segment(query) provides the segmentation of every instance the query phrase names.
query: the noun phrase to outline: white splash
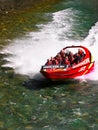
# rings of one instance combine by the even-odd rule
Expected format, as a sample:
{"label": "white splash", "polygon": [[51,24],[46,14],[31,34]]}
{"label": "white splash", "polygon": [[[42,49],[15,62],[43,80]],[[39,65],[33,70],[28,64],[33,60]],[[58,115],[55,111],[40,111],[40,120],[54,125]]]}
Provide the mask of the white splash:
{"label": "white splash", "polygon": [[91,53],[92,53],[95,60],[95,67],[94,71],[89,74],[82,77],[79,77],[85,79],[98,80],[97,76],[98,72],[98,57],[97,59],[98,53],[97,49],[98,33],[98,23],[97,23],[90,29],[89,34],[82,42],[76,41],[69,41],[66,36],[66,34],[71,32],[72,27],[75,22],[73,15],[74,17],[75,15],[75,10],[74,13],[72,9],[65,9],[67,10],[60,11],[52,14],[53,16],[53,21],[52,21],[45,25],[43,24],[37,26],[40,28],[39,32],[32,32],[25,37],[27,38],[21,39],[17,39],[15,40],[2,50],[2,53],[7,53],[11,54],[8,58],[5,57],[8,62],[8,64],[4,64],[3,66],[8,66],[14,68],[15,72],[20,74],[27,75],[33,77],[38,73],[39,73],[42,65],[46,62],[47,58],[50,58],[51,56],[55,56],[62,48],[68,45],[83,45],[90,49]]}
{"label": "white splash", "polygon": [[95,62],[95,66],[93,71],[90,73],[82,77],[85,79],[94,80],[98,80],[98,22],[93,26],[92,27],[89,32],[88,36],[85,38],[83,42],[84,46],[85,46],[91,51],[93,58]]}
{"label": "white splash", "polygon": [[33,76],[40,71],[41,67],[46,61],[46,60],[52,56],[55,56],[57,53],[59,51],[68,44],[74,44],[73,40],[72,42],[69,42],[66,37],[66,33],[70,32],[74,22],[73,21],[74,18],[72,17],[76,14],[74,14],[72,9],[71,8],[69,9],[63,10],[52,14],[52,21],[47,24],[36,25],[40,28],[39,31],[40,32],[32,32],[25,37],[27,38],[17,39],[15,40],[6,47],[2,52],[3,53],[8,53],[12,55],[6,58],[6,59],[8,62],[8,64],[2,65],[6,67],[7,66],[14,68],[16,74],[17,73],[32,76]]}

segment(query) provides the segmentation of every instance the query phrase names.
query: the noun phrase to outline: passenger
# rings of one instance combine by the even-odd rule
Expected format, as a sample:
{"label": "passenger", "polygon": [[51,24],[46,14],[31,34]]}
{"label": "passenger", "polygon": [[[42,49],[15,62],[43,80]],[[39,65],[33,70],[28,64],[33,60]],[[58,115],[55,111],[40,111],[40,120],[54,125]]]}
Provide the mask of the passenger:
{"label": "passenger", "polygon": [[68,56],[70,52],[68,49],[65,51],[65,56]]}
{"label": "passenger", "polygon": [[68,58],[69,57],[66,57],[64,63],[65,61],[65,64],[66,68],[70,67],[70,62]]}
{"label": "passenger", "polygon": [[59,62],[56,58],[55,61],[55,65],[59,65]]}
{"label": "passenger", "polygon": [[82,49],[78,49],[78,52],[81,56],[83,52],[83,50]]}
{"label": "passenger", "polygon": [[47,61],[45,65],[52,65],[52,61],[48,59],[47,60]]}
{"label": "passenger", "polygon": [[84,58],[85,54],[83,50],[82,49],[78,49],[78,53],[80,56],[80,61]]}
{"label": "passenger", "polygon": [[56,57],[55,57],[59,64],[59,65],[63,64],[63,60],[61,54],[59,52]]}
{"label": "passenger", "polygon": [[62,63],[64,66],[65,62],[66,56],[64,55],[62,58]]}
{"label": "passenger", "polygon": [[80,56],[77,52],[74,56],[74,63],[77,64],[80,62]]}
{"label": "passenger", "polygon": [[50,60],[52,63],[52,65],[55,65],[55,58],[53,57],[52,56]]}
{"label": "passenger", "polygon": [[62,58],[65,57],[65,53],[64,50],[61,50],[60,54]]}
{"label": "passenger", "polygon": [[68,59],[69,57],[70,65],[73,66],[75,58],[74,59],[74,54],[71,52],[69,52]]}

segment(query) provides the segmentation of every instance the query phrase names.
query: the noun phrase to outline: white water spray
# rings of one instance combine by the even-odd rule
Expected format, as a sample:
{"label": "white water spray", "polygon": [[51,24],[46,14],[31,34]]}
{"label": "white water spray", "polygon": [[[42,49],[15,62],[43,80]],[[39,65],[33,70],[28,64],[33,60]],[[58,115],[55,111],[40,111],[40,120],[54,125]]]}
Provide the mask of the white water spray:
{"label": "white water spray", "polygon": [[98,22],[93,26],[92,27],[89,32],[88,36],[84,39],[83,44],[85,46],[91,51],[93,58],[95,62],[95,66],[93,71],[92,72],[88,74],[83,76],[84,79],[94,80],[98,80]]}
{"label": "white water spray", "polygon": [[[84,77],[85,78],[94,80],[97,75],[98,69],[97,63],[98,59],[96,56],[97,52],[98,31],[98,23],[91,29],[88,36],[83,42],[75,41],[69,41],[66,36],[68,32],[69,34],[75,21],[74,20],[75,10],[74,13],[72,9],[65,9],[67,10],[60,11],[52,14],[53,16],[53,21],[48,23],[49,24],[44,25],[42,24],[37,26],[41,27],[40,31],[38,32],[31,32],[26,38],[22,39],[17,39],[15,40],[8,46],[2,51],[2,53],[6,53],[13,54],[5,59],[10,62],[7,63],[9,64],[2,65],[6,67],[7,66],[14,68],[15,72],[20,74],[27,75],[33,77],[40,71],[42,65],[46,62],[47,58],[50,58],[51,56],[55,56],[62,48],[68,45],[83,45],[88,47],[92,52],[96,61],[96,64],[94,72]],[[94,75],[95,75],[95,77],[91,76]]]}
{"label": "white water spray", "polygon": [[[7,66],[14,68],[15,72],[18,73],[26,75],[33,76],[40,71],[41,67],[46,61],[49,58],[56,55],[58,51],[64,47],[68,44],[69,44],[66,38],[66,33],[70,32],[71,28],[73,24],[73,17],[74,15],[72,9],[65,9],[67,10],[60,11],[52,14],[53,20],[47,24],[45,26],[44,24],[38,25],[37,26],[41,28],[39,31],[40,32],[32,32],[23,39],[17,39],[15,40],[6,47],[2,52],[3,53],[8,53],[13,55],[6,58],[7,61],[9,61],[8,64],[2,65],[6,67]],[[65,38],[64,36],[65,34]]]}

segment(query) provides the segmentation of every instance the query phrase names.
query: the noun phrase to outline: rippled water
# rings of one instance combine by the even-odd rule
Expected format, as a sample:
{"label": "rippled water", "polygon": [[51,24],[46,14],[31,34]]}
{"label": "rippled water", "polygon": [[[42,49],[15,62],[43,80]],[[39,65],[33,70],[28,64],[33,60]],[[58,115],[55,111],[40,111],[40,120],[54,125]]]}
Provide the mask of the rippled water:
{"label": "rippled water", "polygon": [[[9,13],[1,17],[2,19],[1,25],[2,33],[0,33],[1,39],[0,43],[2,47],[0,56],[2,61],[0,61],[1,67],[0,71],[1,75],[0,77],[1,81],[0,86],[1,90],[0,95],[0,100],[1,104],[0,111],[0,129],[17,130],[54,130],[98,130],[98,80],[97,76],[98,68],[98,60],[97,56],[98,54],[97,49],[98,33],[97,0],[96,4],[92,1],[85,1],[85,5],[82,1],[63,0],[50,6],[50,1],[47,5],[47,8],[43,7],[43,5],[40,5],[40,9],[34,10],[29,10],[21,12],[14,13],[14,17],[8,17]],[[39,73],[41,66],[45,63],[46,59],[50,57],[55,55],[61,49],[68,45],[83,45],[89,48],[91,51],[95,60],[95,66],[94,71],[87,75],[77,78],[79,79],[68,80],[61,82],[52,82],[48,81]],[[6,41],[6,45],[4,46],[5,41]],[[13,16],[13,14],[10,15]]]}

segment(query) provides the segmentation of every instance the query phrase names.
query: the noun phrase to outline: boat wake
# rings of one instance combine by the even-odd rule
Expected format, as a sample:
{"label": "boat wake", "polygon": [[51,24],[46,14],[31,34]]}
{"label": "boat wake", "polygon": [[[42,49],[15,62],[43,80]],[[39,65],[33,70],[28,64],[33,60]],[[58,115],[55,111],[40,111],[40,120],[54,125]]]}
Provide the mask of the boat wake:
{"label": "boat wake", "polygon": [[95,61],[95,65],[94,70],[90,73],[86,75],[83,76],[84,79],[94,80],[98,80],[98,75],[97,77],[98,73],[98,49],[97,51],[98,45],[98,22],[90,29],[89,34],[84,40],[83,43],[86,47],[88,47],[91,52],[93,56],[93,58]]}
{"label": "boat wake", "polygon": [[79,41],[69,40],[67,37],[68,33],[70,34],[72,28],[75,22],[74,17],[76,14],[77,13],[70,8],[65,10],[57,12],[52,14],[52,21],[45,25],[44,24],[38,25],[37,25],[39,28],[39,32],[32,32],[24,38],[20,39],[13,40],[10,44],[3,49],[1,53],[8,54],[12,54],[7,57],[5,57],[5,60],[8,61],[7,64],[4,64],[3,67],[10,67],[14,69],[15,71],[15,73],[23,74],[24,75],[28,75],[28,76],[33,78],[37,77],[42,77],[42,76],[39,71],[40,71],[41,66],[46,62],[46,60],[52,56],[54,56],[64,47],[68,45],[83,45],[89,48],[93,55],[96,62],[94,71],[89,74],[85,76],[83,76],[83,78],[93,80],[98,80],[97,76],[98,72],[98,60],[97,56],[98,50],[97,52],[98,30],[98,23],[97,23],[90,29],[89,34],[83,41]]}
{"label": "boat wake", "polygon": [[[13,41],[6,47],[1,52],[6,54],[7,53],[12,55],[4,58],[8,61],[8,63],[3,65],[3,67],[10,67],[14,68],[16,74],[17,73],[27,75],[31,77],[33,77],[38,73],[39,73],[41,66],[45,63],[48,58],[57,54],[57,52],[67,45],[69,43],[66,36],[67,34],[65,33],[70,33],[71,29],[73,25],[73,17],[75,14],[71,8],[68,9],[54,13],[50,14],[52,15],[52,21],[46,24],[41,24],[36,26],[40,27],[38,32],[32,32],[27,35],[26,36],[24,39],[16,39]],[[74,42],[73,43],[74,45]]]}

